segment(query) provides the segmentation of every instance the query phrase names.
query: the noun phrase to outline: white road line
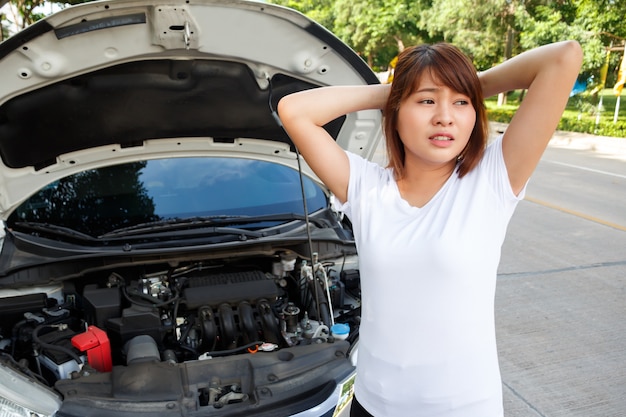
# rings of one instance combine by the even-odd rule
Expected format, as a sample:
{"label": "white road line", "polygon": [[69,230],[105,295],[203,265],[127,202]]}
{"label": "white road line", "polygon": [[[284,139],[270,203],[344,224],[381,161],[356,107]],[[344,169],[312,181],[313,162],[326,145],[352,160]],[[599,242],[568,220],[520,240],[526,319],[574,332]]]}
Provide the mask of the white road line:
{"label": "white road line", "polygon": [[586,171],[602,174],[616,177],[626,179],[626,175],[623,175],[594,169],[580,166],[571,164],[564,163],[550,160],[542,160],[542,162],[545,162],[557,165],[559,165]]}

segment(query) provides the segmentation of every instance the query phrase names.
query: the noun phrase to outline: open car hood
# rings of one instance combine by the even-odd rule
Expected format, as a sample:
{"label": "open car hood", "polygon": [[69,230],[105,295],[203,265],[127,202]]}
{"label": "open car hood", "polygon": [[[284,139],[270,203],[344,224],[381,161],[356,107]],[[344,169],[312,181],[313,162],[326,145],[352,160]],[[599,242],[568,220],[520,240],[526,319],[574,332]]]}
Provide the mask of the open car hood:
{"label": "open car hood", "polygon": [[[295,150],[273,111],[281,97],[295,91],[329,85],[378,83],[376,76],[360,57],[328,31],[299,13],[289,9],[260,2],[199,0],[131,1],[96,1],[68,8],[36,23],[0,45],[0,169],[0,217],[5,220],[17,205],[46,184],[73,173],[106,165],[165,156],[234,155],[273,161],[297,167]],[[343,148],[368,158],[372,156],[381,137],[381,111],[363,111],[330,122],[327,129]],[[305,174],[314,177],[305,165]]]}

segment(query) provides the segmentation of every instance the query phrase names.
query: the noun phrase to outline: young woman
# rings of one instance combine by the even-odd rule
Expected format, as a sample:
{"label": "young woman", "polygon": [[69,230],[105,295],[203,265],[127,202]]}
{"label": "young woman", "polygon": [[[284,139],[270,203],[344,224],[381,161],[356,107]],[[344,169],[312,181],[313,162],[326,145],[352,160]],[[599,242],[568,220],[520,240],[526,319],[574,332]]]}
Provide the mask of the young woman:
{"label": "young woman", "polygon": [[[502,393],[495,336],[494,301],[497,268],[508,222],[563,112],[583,59],[580,44],[568,40],[527,51],[478,75],[470,60],[452,45],[443,43],[407,48],[399,57],[392,85],[322,87],[286,96],[280,102],[277,110],[285,128],[311,168],[329,188],[353,223],[359,257],[362,292],[362,315],[355,395],[350,415],[399,416],[490,417],[503,416]],[[389,163],[386,169],[341,149],[321,126],[342,115],[365,109],[382,109]],[[488,127],[483,98],[515,89],[529,89],[505,133],[486,147]]]}

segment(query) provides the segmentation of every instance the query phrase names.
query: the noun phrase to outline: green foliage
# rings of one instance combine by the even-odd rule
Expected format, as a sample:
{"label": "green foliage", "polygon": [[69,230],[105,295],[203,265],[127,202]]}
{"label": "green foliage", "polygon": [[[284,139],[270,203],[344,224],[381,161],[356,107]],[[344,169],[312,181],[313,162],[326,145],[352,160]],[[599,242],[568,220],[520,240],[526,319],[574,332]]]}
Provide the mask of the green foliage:
{"label": "green foliage", "polygon": [[456,45],[472,58],[477,68],[482,70],[502,61],[505,54],[505,46],[506,34],[512,23],[514,9],[507,0],[433,0],[431,7],[422,11],[420,24],[427,29],[431,39],[441,39]]}
{"label": "green foliage", "polygon": [[333,32],[335,31],[335,15],[334,0],[274,0],[269,3],[277,4],[297,10],[304,14],[329,30]]}
{"label": "green foliage", "polygon": [[515,113],[515,109],[511,108],[488,107],[488,117],[490,121],[495,122],[506,123],[510,123],[511,119]]}
{"label": "green foliage", "polygon": [[335,34],[362,54],[372,67],[386,69],[389,62],[407,43],[412,44],[421,39],[421,32],[416,23],[419,19],[420,2],[409,0],[364,0],[356,2],[352,0],[335,0]]}
{"label": "green foliage", "polygon": [[[626,138],[626,100],[619,107],[618,119],[614,122],[614,111],[616,107],[616,98],[613,94],[612,89],[606,89],[601,92],[602,105],[599,105],[599,97],[595,97],[588,94],[582,94],[571,97],[556,130],[593,134],[603,136]],[[507,105],[498,106],[495,98],[491,98],[486,101],[489,120],[502,123],[509,123],[518,108],[517,93],[510,95]]]}
{"label": "green foliage", "polygon": [[17,14],[12,21],[9,21],[5,15],[0,15],[0,22],[3,30],[1,39],[5,39],[8,37],[8,33],[3,32],[8,23],[15,25],[16,23],[22,29],[46,16],[45,12],[37,11],[47,4],[56,4],[62,7],[88,2],[93,0],[65,0],[59,1],[37,0],[11,0],[0,3],[1,4],[10,3]]}
{"label": "green foliage", "polygon": [[5,15],[4,14],[0,14],[0,41],[1,41],[8,38],[9,37],[9,33],[8,22]]}
{"label": "green foliage", "polygon": [[[579,119],[575,117],[564,115],[561,119],[558,125],[557,130],[572,132],[586,133],[595,135],[626,138],[626,120],[619,120],[615,123],[611,120],[601,120],[597,125],[594,119],[588,118]],[[489,121],[504,123],[509,123],[514,115],[515,111],[511,109],[501,109],[493,108],[488,111]]]}
{"label": "green foliage", "polygon": [[626,9],[626,0],[578,0],[573,3],[577,5],[576,17],[573,23],[578,26],[605,39],[605,44],[609,44],[611,40],[623,40],[626,36],[626,26],[624,23],[624,12]]}
{"label": "green foliage", "polygon": [[529,49],[540,45],[571,38],[576,38],[576,35],[580,36],[580,33],[575,33],[577,28],[571,28],[570,23],[564,17],[560,10],[551,8],[547,6],[538,6],[533,10],[534,15],[522,7],[518,8],[516,15],[518,22],[518,26],[521,30],[520,37],[520,46],[524,49]]}

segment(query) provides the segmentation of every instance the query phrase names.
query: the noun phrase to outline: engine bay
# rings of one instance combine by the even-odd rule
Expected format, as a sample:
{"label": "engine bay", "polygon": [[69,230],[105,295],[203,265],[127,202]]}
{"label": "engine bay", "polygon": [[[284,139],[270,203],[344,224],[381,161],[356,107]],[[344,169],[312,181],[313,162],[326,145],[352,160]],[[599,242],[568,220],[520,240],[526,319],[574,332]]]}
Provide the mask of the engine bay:
{"label": "engine bay", "polygon": [[[87,273],[80,277],[22,290],[0,289],[0,360],[29,377],[49,387],[80,384],[95,375],[114,374],[116,378],[136,379],[139,371],[149,364],[153,365],[150,375],[169,364],[183,364],[249,355],[274,355],[311,346],[323,346],[346,340],[351,343],[357,338],[360,315],[360,296],[357,257],[352,255],[333,260],[319,261],[314,253],[313,261],[304,260],[292,251],[282,251],[270,256],[256,256],[217,261],[186,262],[172,266],[171,262],[156,265],[130,266]],[[198,401],[203,405],[217,408],[247,400],[250,393],[241,384],[230,382],[198,389]]]}

